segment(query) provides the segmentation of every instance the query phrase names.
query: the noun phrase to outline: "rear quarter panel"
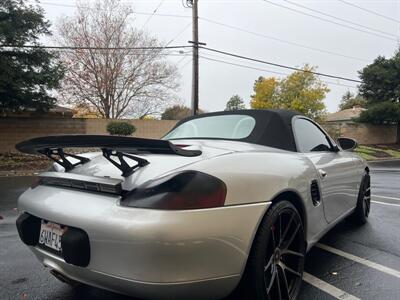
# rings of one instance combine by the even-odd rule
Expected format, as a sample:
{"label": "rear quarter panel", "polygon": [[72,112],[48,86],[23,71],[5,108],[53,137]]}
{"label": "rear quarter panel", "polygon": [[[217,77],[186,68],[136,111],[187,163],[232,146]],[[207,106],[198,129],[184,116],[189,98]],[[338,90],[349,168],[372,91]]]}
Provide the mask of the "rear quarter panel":
{"label": "rear quarter panel", "polygon": [[305,213],[305,224],[307,240],[311,239],[326,228],[327,223],[324,215],[322,202],[319,206],[314,206],[311,200],[310,184],[313,179],[319,179],[315,168],[309,160],[302,154],[287,152],[274,153],[268,152],[241,152],[221,156],[199,162],[192,165],[188,168],[201,171],[217,177],[224,181],[227,187],[227,195],[225,205],[228,206],[262,202],[270,202],[283,192],[290,191],[296,193],[299,197]]}

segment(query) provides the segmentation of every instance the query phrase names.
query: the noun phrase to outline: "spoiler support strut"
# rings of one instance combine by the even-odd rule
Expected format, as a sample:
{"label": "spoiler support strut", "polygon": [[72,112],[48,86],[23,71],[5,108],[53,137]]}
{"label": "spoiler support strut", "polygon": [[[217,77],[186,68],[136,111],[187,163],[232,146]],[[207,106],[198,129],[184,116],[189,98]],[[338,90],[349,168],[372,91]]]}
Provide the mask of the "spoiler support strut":
{"label": "spoiler support strut", "polygon": [[[149,164],[150,163],[146,160],[136,156],[126,154],[121,152],[103,148],[102,150],[103,154],[104,157],[108,160],[115,166],[122,171],[122,175],[123,177],[127,177],[131,175],[135,172],[137,168],[143,167]],[[129,165],[124,158],[125,157],[131,159],[137,162],[137,164],[133,166]],[[113,157],[117,157],[119,161],[119,163],[112,158]]]}
{"label": "spoiler support strut", "polygon": [[[67,153],[64,152],[62,148],[51,149],[47,148],[46,149],[40,150],[38,152],[43,154],[58,164],[65,168],[65,171],[69,171],[73,169],[76,166],[80,164],[84,164],[90,161],[90,159],[80,156]],[[77,163],[73,163],[69,161],[67,157],[71,157],[77,159],[78,161]],[[59,157],[57,160],[57,156]]]}

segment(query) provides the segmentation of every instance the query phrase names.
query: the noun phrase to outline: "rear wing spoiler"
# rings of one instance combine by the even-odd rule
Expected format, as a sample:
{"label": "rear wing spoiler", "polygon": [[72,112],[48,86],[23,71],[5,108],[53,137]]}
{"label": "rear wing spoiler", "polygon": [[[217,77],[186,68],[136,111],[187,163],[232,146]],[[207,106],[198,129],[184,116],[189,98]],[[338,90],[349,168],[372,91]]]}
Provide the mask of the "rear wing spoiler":
{"label": "rear wing spoiler", "polygon": [[[64,152],[64,148],[100,148],[107,159],[122,171],[122,176],[126,177],[130,175],[138,168],[150,164],[147,160],[133,155],[151,153],[156,154],[177,155],[189,157],[202,155],[200,150],[187,150],[179,147],[166,140],[162,140],[138,138],[100,135],[62,135],[58,136],[51,136],[35,138],[22,142],[16,145],[16,149],[23,153],[34,154],[43,154],[62,166],[68,171],[72,169],[76,166],[91,161],[87,158],[79,155],[69,154]],[[124,158],[128,158],[137,162],[133,167],[129,165]],[[67,159],[72,157],[79,162],[72,162]],[[112,158],[116,157],[119,162]]]}

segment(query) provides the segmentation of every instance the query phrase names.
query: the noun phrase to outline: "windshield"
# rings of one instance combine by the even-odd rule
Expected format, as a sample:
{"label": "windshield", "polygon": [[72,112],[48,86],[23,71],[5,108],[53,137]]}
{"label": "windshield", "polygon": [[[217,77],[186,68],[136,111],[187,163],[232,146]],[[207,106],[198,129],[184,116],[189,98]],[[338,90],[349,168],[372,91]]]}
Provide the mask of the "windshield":
{"label": "windshield", "polygon": [[253,117],[246,115],[221,115],[217,116],[204,117],[190,120],[181,124],[166,135],[163,139],[173,139],[196,138],[210,138],[233,139],[242,139],[248,137],[254,129],[256,122]]}

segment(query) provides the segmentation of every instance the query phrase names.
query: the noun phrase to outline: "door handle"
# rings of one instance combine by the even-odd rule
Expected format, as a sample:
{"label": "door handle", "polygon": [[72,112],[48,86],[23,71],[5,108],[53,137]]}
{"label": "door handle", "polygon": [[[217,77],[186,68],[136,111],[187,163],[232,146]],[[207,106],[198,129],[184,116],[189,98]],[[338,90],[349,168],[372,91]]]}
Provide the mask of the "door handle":
{"label": "door handle", "polygon": [[324,170],[320,169],[318,170],[321,177],[321,178],[325,178],[327,175],[327,174]]}

